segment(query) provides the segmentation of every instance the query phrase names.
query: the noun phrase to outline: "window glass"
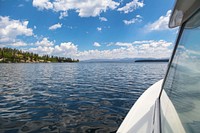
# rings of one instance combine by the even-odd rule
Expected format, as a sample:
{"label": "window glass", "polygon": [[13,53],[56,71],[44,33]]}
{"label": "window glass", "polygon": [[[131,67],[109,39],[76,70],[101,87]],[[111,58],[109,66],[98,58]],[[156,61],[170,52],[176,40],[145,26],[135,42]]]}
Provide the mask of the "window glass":
{"label": "window glass", "polygon": [[161,95],[161,129],[163,133],[178,132],[200,132],[200,10],[195,15],[191,17],[191,19],[186,22],[174,56],[173,60],[170,66],[168,74],[163,87],[164,89]]}

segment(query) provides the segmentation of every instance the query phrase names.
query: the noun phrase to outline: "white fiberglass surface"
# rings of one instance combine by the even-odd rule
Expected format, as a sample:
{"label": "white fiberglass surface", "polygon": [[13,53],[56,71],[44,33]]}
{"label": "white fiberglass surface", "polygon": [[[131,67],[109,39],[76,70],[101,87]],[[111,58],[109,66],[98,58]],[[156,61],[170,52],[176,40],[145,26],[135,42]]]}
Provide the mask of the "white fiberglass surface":
{"label": "white fiberglass surface", "polygon": [[[194,15],[185,23],[174,57],[170,66],[168,74],[163,86],[166,93],[169,98],[174,106],[179,118],[182,125],[184,132],[195,133],[200,131],[200,113],[199,115],[200,109],[200,25],[200,11],[199,11]],[[170,115],[168,104],[164,99],[164,90],[161,96],[161,127],[162,133],[169,133],[174,131],[174,128],[179,128],[168,122],[173,122],[173,115]],[[178,131],[181,132],[183,131]]]}
{"label": "white fiberglass surface", "polygon": [[[163,80],[161,80],[157,82],[145,91],[136,102],[129,112],[121,125],[118,130],[117,133],[147,133],[152,132],[153,128],[152,129],[153,124],[153,120],[155,108],[155,103],[157,98],[159,97],[159,93],[160,93]],[[154,132],[156,130],[155,128]]]}

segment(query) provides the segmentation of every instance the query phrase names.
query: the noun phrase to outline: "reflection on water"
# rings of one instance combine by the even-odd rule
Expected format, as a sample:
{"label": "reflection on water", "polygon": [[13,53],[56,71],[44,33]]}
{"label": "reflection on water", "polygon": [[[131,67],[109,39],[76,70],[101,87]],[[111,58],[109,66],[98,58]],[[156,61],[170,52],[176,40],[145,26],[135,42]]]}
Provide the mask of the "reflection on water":
{"label": "reflection on water", "polygon": [[167,63],[86,63],[70,64],[66,63],[64,64],[0,64],[0,132],[50,132],[115,132],[131,107],[136,100],[145,90],[148,87],[157,81],[163,78]]}

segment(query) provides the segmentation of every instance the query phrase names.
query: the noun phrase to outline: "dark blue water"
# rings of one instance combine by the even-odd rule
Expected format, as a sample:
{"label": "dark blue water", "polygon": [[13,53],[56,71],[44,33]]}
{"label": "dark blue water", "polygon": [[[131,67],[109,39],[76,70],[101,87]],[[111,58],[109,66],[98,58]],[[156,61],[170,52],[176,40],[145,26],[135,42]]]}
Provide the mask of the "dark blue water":
{"label": "dark blue water", "polygon": [[23,133],[24,132],[72,132],[115,132],[123,120],[129,110],[137,99],[150,85],[163,78],[167,67],[167,63],[72,63],[54,64],[48,63],[50,64],[0,64],[0,132],[12,133],[17,132]]}

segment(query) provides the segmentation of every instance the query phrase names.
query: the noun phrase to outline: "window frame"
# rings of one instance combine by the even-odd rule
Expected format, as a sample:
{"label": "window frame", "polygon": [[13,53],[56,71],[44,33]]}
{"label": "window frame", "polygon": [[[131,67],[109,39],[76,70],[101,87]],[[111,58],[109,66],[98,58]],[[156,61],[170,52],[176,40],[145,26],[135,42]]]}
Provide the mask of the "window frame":
{"label": "window frame", "polygon": [[175,55],[177,51],[178,45],[182,36],[184,30],[185,24],[186,23],[188,23],[186,22],[190,19],[188,19],[184,24],[183,23],[179,29],[178,35],[176,40],[175,43],[172,53],[172,54],[169,61],[167,68],[166,73],[164,77],[163,82],[161,87],[161,91],[159,95],[159,100],[161,96],[164,88],[164,85],[165,83],[170,70],[171,65],[173,61]]}

